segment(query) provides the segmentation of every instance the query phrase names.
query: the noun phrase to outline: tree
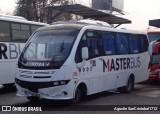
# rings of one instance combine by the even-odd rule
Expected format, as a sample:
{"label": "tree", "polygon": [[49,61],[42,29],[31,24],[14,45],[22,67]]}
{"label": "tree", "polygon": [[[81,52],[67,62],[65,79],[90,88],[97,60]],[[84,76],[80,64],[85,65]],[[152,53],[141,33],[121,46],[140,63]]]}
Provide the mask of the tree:
{"label": "tree", "polygon": [[36,21],[44,22],[44,17],[43,13],[44,15],[44,10],[47,5],[48,4],[46,4],[48,0],[18,0],[16,10],[15,8],[14,15],[25,17],[27,20]]}
{"label": "tree", "polygon": [[[72,15],[67,13],[62,13],[62,14],[55,18],[54,21],[61,21],[66,20],[67,21],[72,19]],[[56,2],[55,3],[56,0],[53,0],[51,4],[51,6],[56,6],[57,4],[60,5],[68,5],[69,3],[69,1],[67,0],[59,0]],[[52,14],[53,17],[55,15],[60,12],[58,11],[53,11]]]}
{"label": "tree", "polygon": [[29,20],[34,20],[33,13],[33,9],[32,11],[33,7],[32,2],[34,0],[18,0],[17,2],[17,6],[14,12],[14,15],[20,16],[24,17]]}
{"label": "tree", "polygon": [[[79,4],[83,1],[80,0],[69,0],[69,4]],[[84,17],[82,17],[78,15],[72,15],[72,19],[75,20],[80,20]]]}
{"label": "tree", "polygon": [[[28,20],[40,22],[47,22],[47,12],[46,7],[49,6],[64,5],[68,4],[69,3],[68,0],[18,0],[17,2],[17,6],[14,12],[14,15],[21,16],[27,19]],[[71,16],[66,14],[63,14],[65,15],[61,15],[58,19],[57,17],[57,20],[70,19],[71,19]],[[53,12],[53,14],[55,13],[57,12]]]}

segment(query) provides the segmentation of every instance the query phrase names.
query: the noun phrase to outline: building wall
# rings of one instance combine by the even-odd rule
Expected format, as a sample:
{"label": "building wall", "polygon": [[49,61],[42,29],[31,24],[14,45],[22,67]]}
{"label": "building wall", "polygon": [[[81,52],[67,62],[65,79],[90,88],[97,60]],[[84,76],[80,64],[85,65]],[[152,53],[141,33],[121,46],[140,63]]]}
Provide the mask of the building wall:
{"label": "building wall", "polygon": [[123,10],[124,8],[124,0],[112,0],[112,6],[120,10]]}
{"label": "building wall", "polygon": [[103,10],[109,10],[110,9],[110,5],[108,4],[106,4],[108,3],[104,1],[106,0],[92,0],[92,8]]}
{"label": "building wall", "polygon": [[[111,1],[109,0],[69,0],[73,2],[73,3],[80,4],[91,7],[96,9],[105,10],[110,10],[110,5],[106,3],[108,2],[105,1]],[[123,10],[124,6],[124,0],[112,0],[112,6],[120,10]]]}

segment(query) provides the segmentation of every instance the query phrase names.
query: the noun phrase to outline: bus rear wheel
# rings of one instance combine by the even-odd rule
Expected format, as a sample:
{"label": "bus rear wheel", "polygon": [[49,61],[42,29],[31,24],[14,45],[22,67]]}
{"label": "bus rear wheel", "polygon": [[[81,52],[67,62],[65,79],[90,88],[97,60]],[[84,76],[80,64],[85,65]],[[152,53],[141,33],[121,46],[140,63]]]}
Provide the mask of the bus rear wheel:
{"label": "bus rear wheel", "polygon": [[126,86],[118,88],[118,91],[122,93],[130,93],[134,88],[134,78],[130,76],[129,78]]}
{"label": "bus rear wheel", "polygon": [[40,100],[40,98],[36,96],[28,96],[27,99],[32,102],[35,102]]}

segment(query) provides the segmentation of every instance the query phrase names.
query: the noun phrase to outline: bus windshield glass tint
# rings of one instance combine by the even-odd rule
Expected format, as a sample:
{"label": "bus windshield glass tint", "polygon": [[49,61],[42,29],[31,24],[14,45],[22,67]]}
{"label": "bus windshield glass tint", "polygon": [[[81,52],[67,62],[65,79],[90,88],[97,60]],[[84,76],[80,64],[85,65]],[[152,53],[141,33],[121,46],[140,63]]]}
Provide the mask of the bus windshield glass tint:
{"label": "bus windshield glass tint", "polygon": [[27,61],[35,61],[33,60],[40,61],[53,61],[51,62],[58,61],[63,61],[67,58],[70,53],[71,49],[79,31],[74,29],[70,30],[69,29],[67,30],[56,30],[40,31],[34,34],[27,46],[22,55],[23,59]]}
{"label": "bus windshield glass tint", "polygon": [[149,42],[150,42],[160,39],[160,33],[149,33],[148,36]]}

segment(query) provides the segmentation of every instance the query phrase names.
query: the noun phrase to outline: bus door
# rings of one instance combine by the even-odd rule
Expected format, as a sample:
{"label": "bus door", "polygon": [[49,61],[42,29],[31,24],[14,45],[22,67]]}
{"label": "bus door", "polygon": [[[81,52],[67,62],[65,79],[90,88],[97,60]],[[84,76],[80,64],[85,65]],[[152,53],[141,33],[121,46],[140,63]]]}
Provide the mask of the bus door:
{"label": "bus door", "polygon": [[103,69],[102,64],[103,63],[99,61],[99,59],[101,55],[102,54],[101,49],[102,46],[100,45],[101,43],[100,33],[96,31],[86,31],[81,40],[78,47],[76,54],[76,63],[82,63],[82,56],[81,51],[83,47],[88,47],[89,57],[86,61],[84,66],[81,68],[79,68],[79,73],[82,78],[87,80],[88,82],[89,90],[89,94],[97,93],[98,92],[102,91],[102,88],[104,88],[102,82],[104,80],[102,76],[102,70],[100,69]]}

